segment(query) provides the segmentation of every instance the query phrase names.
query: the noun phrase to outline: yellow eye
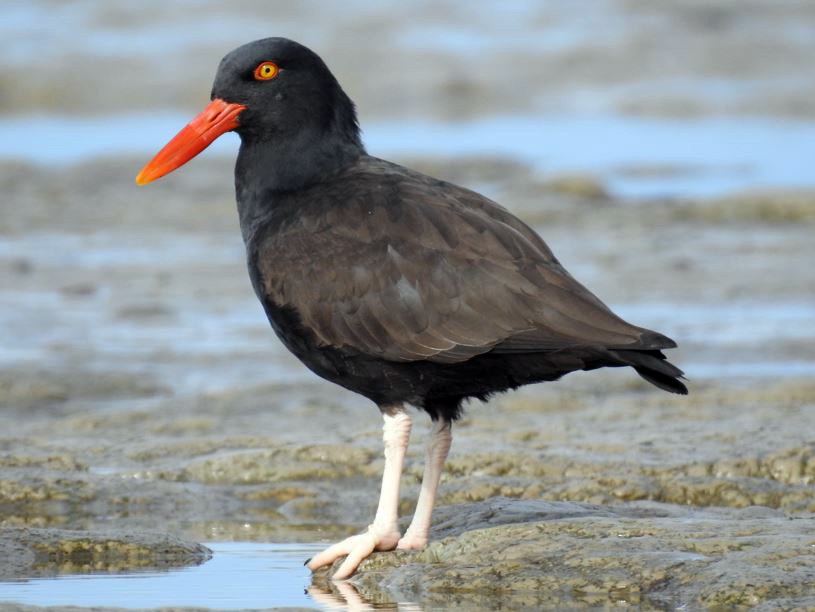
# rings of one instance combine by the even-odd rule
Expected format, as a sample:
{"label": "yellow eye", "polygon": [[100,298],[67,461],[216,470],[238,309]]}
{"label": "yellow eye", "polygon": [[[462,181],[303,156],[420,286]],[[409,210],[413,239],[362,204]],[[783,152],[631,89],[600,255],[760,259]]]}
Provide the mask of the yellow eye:
{"label": "yellow eye", "polygon": [[271,61],[264,61],[257,66],[254,72],[254,78],[257,80],[270,80],[274,78],[278,75],[279,71],[277,64]]}

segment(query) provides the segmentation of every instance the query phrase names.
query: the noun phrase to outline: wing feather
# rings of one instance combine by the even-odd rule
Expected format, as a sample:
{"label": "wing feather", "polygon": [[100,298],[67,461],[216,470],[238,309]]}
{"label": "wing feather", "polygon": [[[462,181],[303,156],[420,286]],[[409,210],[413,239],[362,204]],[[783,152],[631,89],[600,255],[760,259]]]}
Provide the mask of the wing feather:
{"label": "wing feather", "polygon": [[473,192],[405,170],[384,174],[390,178],[383,187],[382,161],[375,160],[369,177],[364,172],[348,185],[349,196],[340,202],[320,202],[318,193],[312,210],[303,212],[304,221],[295,220],[277,232],[270,232],[258,248],[257,258],[262,290],[275,304],[293,309],[319,345],[345,348],[395,361],[426,360],[454,364],[487,352],[540,352],[587,345],[630,349],[670,347],[670,339],[626,323],[568,274],[536,232],[495,203]]}

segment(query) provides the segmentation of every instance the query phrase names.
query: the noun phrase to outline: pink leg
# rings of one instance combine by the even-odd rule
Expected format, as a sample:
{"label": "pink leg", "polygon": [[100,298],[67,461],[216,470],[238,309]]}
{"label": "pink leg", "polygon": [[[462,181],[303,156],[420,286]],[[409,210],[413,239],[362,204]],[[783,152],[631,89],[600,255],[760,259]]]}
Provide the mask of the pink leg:
{"label": "pink leg", "polygon": [[374,521],[364,533],[350,537],[332,546],[313,557],[306,565],[313,571],[330,563],[344,555],[348,556],[332,578],[339,580],[344,579],[353,574],[359,564],[375,550],[385,551],[395,549],[400,537],[397,512],[398,508],[400,479],[411,430],[411,419],[402,405],[383,409],[383,438],[385,449],[385,464],[379,503]]}
{"label": "pink leg", "polygon": [[441,420],[434,422],[431,437],[426,448],[426,459],[421,487],[416,509],[411,523],[408,529],[397,545],[398,549],[419,549],[425,547],[428,541],[428,535],[439,482],[452,441],[451,422]]}

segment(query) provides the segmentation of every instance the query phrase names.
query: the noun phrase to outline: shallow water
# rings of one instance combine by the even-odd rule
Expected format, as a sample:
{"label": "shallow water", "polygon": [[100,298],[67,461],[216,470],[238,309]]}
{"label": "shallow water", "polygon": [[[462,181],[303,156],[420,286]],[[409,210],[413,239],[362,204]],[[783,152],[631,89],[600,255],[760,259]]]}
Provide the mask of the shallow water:
{"label": "shallow water", "polygon": [[[466,122],[445,123],[423,120],[363,124],[364,137],[370,153],[379,156],[429,156],[452,159],[458,156],[499,155],[522,160],[544,173],[591,173],[605,180],[616,194],[629,197],[664,196],[712,196],[743,189],[778,187],[809,187],[815,184],[809,161],[815,157],[815,126],[812,122],[744,117],[697,119],[693,121],[644,119],[615,115],[539,115],[531,116],[493,117]],[[70,116],[39,116],[0,118],[0,158],[19,159],[52,164],[72,163],[95,157],[128,154],[151,156],[192,117],[172,113],[168,114],[105,116],[84,119]],[[238,144],[237,135],[230,134],[212,144],[210,153],[235,154]]]}
{"label": "shallow water", "polygon": [[[308,380],[310,375],[272,339],[264,314],[249,291],[241,268],[242,248],[237,237],[225,244],[209,237],[154,233],[150,241],[117,233],[78,236],[50,233],[0,239],[0,259],[23,258],[37,269],[58,274],[68,260],[73,270],[106,278],[88,295],[77,296],[42,285],[10,287],[0,296],[0,365],[35,363],[42,367],[58,367],[80,347],[84,366],[104,372],[114,362],[118,370],[148,376],[178,394],[216,392],[242,385],[260,384],[272,377],[278,383]],[[770,343],[805,341],[815,328],[815,305],[793,296],[772,300],[756,298],[719,300],[699,297],[695,302],[677,298],[666,300],[614,301],[614,306],[623,317],[657,329],[669,329],[686,345],[740,347],[739,356],[723,361],[693,351],[682,362],[691,378],[723,376],[815,376],[815,363],[805,355],[768,355],[754,348]],[[157,293],[146,290],[150,273],[194,268],[198,261],[207,261],[209,274],[228,280],[224,291],[203,301],[192,287],[164,287]],[[570,244],[557,245],[565,261],[574,260],[573,270],[592,287],[602,282],[601,268],[586,264],[584,255],[571,253]],[[31,322],[43,320],[53,323],[46,327]]]}
{"label": "shallow water", "polygon": [[311,582],[310,573],[303,565],[303,561],[325,546],[321,544],[221,543],[207,543],[214,554],[210,560],[199,566],[161,572],[143,572],[119,574],[76,574],[32,579],[16,582],[0,583],[0,601],[43,606],[59,605],[72,606],[105,606],[130,608],[192,606],[201,606],[219,609],[261,608],[277,606],[319,607],[305,592]]}

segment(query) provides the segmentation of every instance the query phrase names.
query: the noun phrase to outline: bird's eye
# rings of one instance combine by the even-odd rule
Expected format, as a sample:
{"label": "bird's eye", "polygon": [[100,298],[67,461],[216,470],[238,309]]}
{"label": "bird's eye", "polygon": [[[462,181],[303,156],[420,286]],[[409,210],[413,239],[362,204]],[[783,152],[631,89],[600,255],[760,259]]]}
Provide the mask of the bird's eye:
{"label": "bird's eye", "polygon": [[257,80],[270,80],[276,77],[279,72],[279,68],[277,64],[271,61],[264,61],[255,68],[254,77]]}

